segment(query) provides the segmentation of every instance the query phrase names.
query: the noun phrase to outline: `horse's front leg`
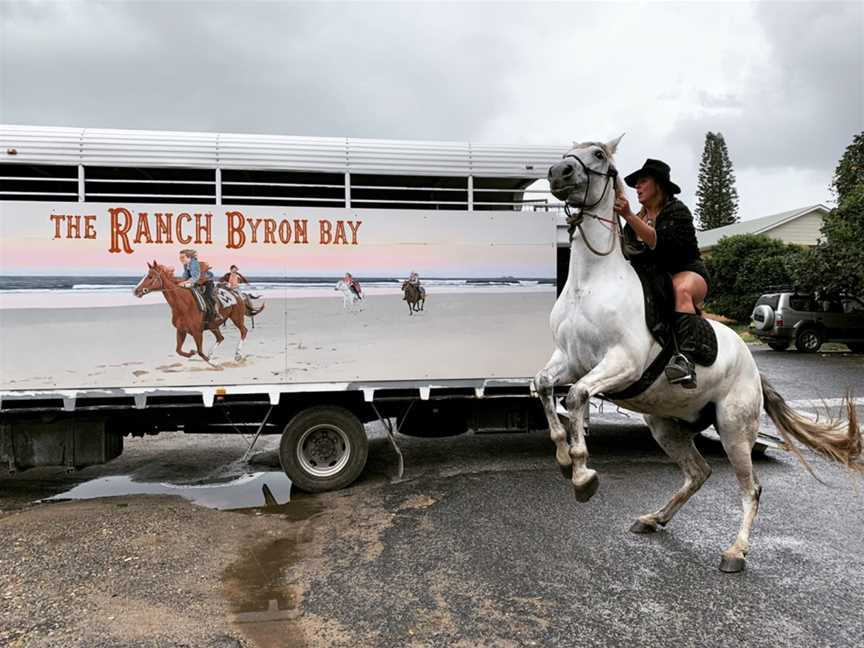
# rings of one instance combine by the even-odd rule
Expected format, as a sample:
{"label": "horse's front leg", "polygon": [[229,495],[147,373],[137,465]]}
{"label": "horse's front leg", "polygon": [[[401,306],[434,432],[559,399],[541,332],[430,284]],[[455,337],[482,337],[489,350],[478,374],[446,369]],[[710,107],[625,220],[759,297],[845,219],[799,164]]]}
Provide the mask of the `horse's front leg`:
{"label": "horse's front leg", "polygon": [[183,344],[184,344],[187,334],[186,332],[178,329],[176,331],[176,352],[180,355],[187,358],[191,357],[195,354],[192,351],[188,352],[184,352],[182,349]]}
{"label": "horse's front leg", "polygon": [[586,502],[595,494],[599,486],[599,479],[595,470],[587,468],[588,451],[585,441],[584,424],[586,411],[591,397],[606,392],[613,392],[630,384],[639,378],[640,371],[623,352],[610,351],[600,363],[571,387],[566,398],[566,404],[569,414],[571,437],[569,452],[572,463],[572,481],[577,502]]}
{"label": "horse's front leg", "polygon": [[535,390],[540,397],[549,426],[551,439],[556,447],[556,461],[565,477],[569,479],[572,462],[567,441],[567,433],[557,414],[554,395],[554,389],[557,385],[566,384],[574,380],[575,376],[570,367],[567,355],[561,349],[556,349],[544,368],[538,373],[533,382]]}

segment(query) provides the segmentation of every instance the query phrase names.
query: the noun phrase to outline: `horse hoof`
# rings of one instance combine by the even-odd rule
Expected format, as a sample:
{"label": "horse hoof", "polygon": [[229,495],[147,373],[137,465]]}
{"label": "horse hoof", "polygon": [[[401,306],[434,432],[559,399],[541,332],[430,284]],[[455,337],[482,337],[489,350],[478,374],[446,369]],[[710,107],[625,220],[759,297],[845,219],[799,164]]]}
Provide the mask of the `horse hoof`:
{"label": "horse hoof", "polygon": [[630,532],[637,534],[648,534],[656,532],[656,527],[649,524],[644,523],[638,519],[629,529]]}
{"label": "horse hoof", "polygon": [[584,503],[590,500],[597,491],[599,487],[599,479],[595,471],[591,471],[589,478],[581,484],[574,484],[574,495],[577,501],[581,503]]}
{"label": "horse hoof", "polygon": [[572,481],[572,472],[573,468],[572,464],[562,465],[558,464],[559,469],[561,473],[565,480]]}
{"label": "horse hoof", "polygon": [[722,555],[719,570],[725,573],[737,573],[743,571],[745,568],[746,563],[744,558],[730,558]]}

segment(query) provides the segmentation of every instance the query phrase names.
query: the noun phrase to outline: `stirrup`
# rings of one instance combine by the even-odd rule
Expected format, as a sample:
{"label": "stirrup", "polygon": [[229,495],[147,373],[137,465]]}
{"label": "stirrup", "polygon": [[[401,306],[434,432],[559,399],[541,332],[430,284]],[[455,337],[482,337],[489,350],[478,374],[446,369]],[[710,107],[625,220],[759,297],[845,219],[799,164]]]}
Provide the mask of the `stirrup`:
{"label": "stirrup", "polygon": [[671,384],[681,384],[683,388],[692,389],[697,386],[695,378],[695,369],[687,357],[680,353],[674,355],[667,366],[664,371],[668,381]]}

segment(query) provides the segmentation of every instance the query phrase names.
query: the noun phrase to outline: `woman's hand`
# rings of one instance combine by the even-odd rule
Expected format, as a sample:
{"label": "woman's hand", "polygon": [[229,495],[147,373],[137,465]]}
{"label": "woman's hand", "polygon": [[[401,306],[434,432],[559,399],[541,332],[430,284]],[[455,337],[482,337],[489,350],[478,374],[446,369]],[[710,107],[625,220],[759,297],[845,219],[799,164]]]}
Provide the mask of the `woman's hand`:
{"label": "woman's hand", "polygon": [[627,199],[624,195],[620,195],[615,199],[614,208],[615,213],[623,217],[624,219],[629,221],[634,215]]}

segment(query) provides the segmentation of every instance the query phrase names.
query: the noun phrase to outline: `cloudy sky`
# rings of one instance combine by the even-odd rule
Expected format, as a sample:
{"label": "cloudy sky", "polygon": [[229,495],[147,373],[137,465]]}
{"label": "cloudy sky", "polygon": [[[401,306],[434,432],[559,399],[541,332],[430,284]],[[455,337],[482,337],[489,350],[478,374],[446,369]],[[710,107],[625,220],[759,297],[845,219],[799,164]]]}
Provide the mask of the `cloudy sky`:
{"label": "cloudy sky", "polygon": [[690,206],[706,130],[724,133],[736,169],[742,219],[832,199],[828,188],[834,166],[855,133],[864,129],[864,3],[805,2],[567,3],[419,3],[157,2],[0,2],[0,122],[20,124],[241,132],[551,144],[611,138],[625,131],[617,162],[624,172],[640,166],[646,156],[668,160]]}

